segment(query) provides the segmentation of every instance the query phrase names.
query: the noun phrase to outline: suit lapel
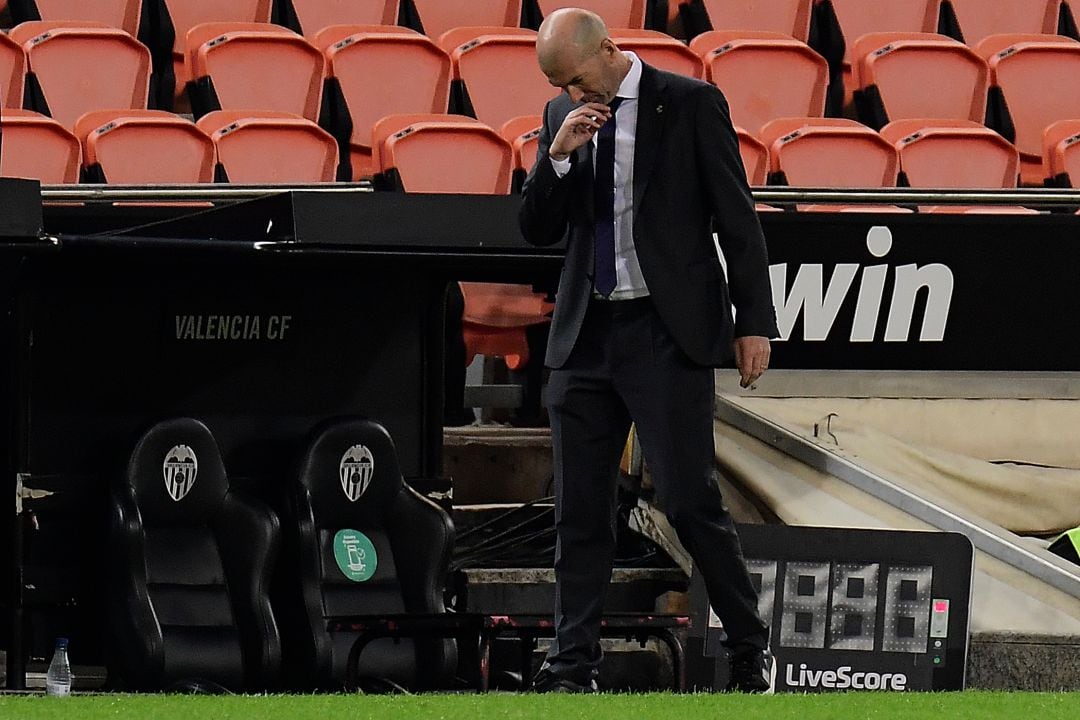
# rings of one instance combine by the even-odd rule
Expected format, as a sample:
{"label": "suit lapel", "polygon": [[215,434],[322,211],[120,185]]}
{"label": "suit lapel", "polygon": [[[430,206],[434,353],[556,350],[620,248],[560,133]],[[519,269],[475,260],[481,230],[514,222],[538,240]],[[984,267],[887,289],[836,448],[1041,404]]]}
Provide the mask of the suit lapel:
{"label": "suit lapel", "polygon": [[633,202],[635,210],[639,208],[652,173],[652,169],[658,153],[664,124],[663,102],[665,82],[658,72],[647,64],[643,64],[638,105],[638,117],[635,138],[633,181]]}

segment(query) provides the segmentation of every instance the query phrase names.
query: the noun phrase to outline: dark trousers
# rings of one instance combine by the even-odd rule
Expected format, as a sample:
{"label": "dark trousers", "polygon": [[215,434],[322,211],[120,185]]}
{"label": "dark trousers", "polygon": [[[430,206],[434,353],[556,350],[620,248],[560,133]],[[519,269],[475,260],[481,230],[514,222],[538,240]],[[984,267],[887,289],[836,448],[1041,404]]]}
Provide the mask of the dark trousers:
{"label": "dark trousers", "polygon": [[714,370],[692,363],[671,338],[648,298],[626,301],[591,301],[574,350],[565,366],[551,373],[547,391],[554,453],[557,545],[555,564],[557,637],[546,659],[551,672],[583,680],[595,675],[601,657],[599,626],[615,552],[615,488],[620,457],[633,419],[660,504],[705,581],[710,601],[733,643],[765,648],[769,632],[757,614],[757,597],[749,578],[734,526],[714,480],[713,406],[714,402]]}

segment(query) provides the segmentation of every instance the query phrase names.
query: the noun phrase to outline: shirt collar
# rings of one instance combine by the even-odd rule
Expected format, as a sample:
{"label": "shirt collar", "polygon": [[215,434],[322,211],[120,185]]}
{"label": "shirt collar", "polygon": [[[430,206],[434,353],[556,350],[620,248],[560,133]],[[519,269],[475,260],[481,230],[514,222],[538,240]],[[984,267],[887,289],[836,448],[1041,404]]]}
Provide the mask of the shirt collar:
{"label": "shirt collar", "polygon": [[631,60],[631,67],[627,74],[624,78],[616,94],[619,97],[630,99],[638,99],[642,73],[642,62],[638,56],[634,53],[629,51],[623,51],[624,56]]}

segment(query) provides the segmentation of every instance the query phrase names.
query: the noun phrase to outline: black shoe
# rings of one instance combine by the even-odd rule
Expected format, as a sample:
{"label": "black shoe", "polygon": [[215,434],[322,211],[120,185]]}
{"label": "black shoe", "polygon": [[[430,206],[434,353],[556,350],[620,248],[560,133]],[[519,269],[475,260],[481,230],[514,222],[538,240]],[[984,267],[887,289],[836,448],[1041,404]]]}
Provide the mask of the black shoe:
{"label": "black shoe", "polygon": [[727,690],[733,692],[773,694],[775,685],[775,664],[771,652],[767,650],[752,648],[733,654],[730,663],[730,677]]}
{"label": "black shoe", "polygon": [[572,679],[557,674],[545,667],[540,670],[532,680],[532,691],[539,693],[594,693],[598,691],[596,680],[591,678],[585,683],[578,682]]}

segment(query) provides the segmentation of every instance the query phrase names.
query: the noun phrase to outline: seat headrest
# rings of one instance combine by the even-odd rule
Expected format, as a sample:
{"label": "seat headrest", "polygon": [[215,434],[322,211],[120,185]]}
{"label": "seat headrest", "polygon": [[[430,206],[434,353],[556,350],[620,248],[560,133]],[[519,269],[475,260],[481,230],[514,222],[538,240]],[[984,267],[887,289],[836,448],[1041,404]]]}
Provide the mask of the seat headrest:
{"label": "seat headrest", "polygon": [[374,521],[383,514],[401,489],[403,482],[393,441],[387,430],[377,422],[360,417],[327,421],[315,429],[300,469],[300,481],[309,491],[316,522],[324,526],[364,519]]}
{"label": "seat headrest", "polygon": [[131,456],[124,481],[133,494],[144,524],[161,527],[203,525],[208,524],[230,488],[217,443],[207,427],[199,421],[191,418],[175,418],[155,424],[139,440]]}

